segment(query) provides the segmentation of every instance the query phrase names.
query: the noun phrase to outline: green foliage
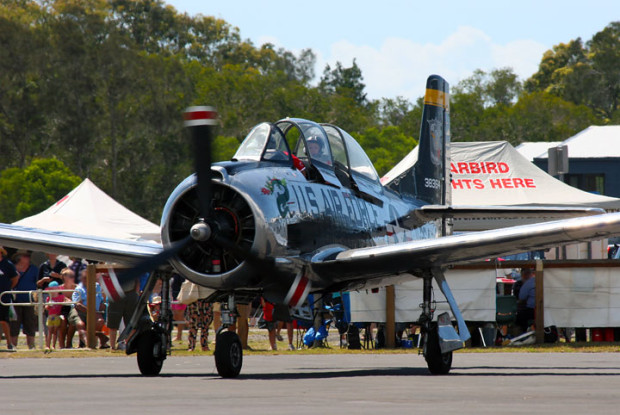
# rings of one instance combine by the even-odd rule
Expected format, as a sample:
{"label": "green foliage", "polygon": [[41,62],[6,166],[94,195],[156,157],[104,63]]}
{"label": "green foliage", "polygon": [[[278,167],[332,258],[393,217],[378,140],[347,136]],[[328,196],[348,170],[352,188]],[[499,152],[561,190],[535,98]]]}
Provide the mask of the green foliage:
{"label": "green foliage", "polygon": [[539,70],[526,81],[525,87],[530,92],[545,91],[578,105],[585,105],[592,109],[602,122],[607,122],[612,119],[616,119],[620,96],[620,22],[612,22],[584,45],[580,38],[566,43],[561,43],[545,53],[539,66]]}
{"label": "green foliage", "polygon": [[[601,123],[592,110],[584,105],[579,105],[561,98],[551,92],[543,92],[523,93],[521,84],[510,69],[493,70],[489,75],[479,69],[471,77],[459,83],[454,89],[456,93],[452,96],[451,105],[452,138],[457,141],[473,141],[506,140],[515,145],[528,141],[561,141],[591,125]],[[542,83],[544,78],[541,74],[538,80]],[[532,78],[526,83],[531,86]],[[562,51],[563,60],[567,59]],[[565,47],[557,47],[560,49],[565,51]]]}
{"label": "green foliage", "polygon": [[[40,158],[55,157],[80,177],[89,177],[125,206],[154,221],[158,221],[166,198],[179,181],[192,172],[193,159],[181,115],[188,105],[213,105],[218,109],[221,125],[214,146],[213,160],[229,160],[246,134],[258,123],[293,116],[338,125],[358,139],[382,175],[413,149],[420,130],[422,99],[412,102],[401,97],[370,100],[366,94],[362,71],[354,59],[349,68],[338,62],[332,67],[326,66],[317,86],[312,86],[316,56],[309,48],[296,54],[270,44],[256,46],[241,37],[239,29],[213,16],[188,16],[159,0],[7,0],[0,2],[0,168],[5,181]],[[558,45],[543,55],[539,70],[523,85],[509,67],[477,72],[454,87],[451,102],[451,128],[453,140],[508,140],[515,144],[523,141],[563,139],[592,124],[619,123],[618,98],[620,87],[620,23],[615,21],[584,44],[580,39]],[[31,189],[23,200],[4,197],[22,190],[2,185],[0,220],[8,221],[47,206],[59,196],[40,195],[41,205],[34,206],[39,190]]]}
{"label": "green foliage", "polygon": [[15,167],[6,169],[0,172],[0,222],[12,222],[40,212],[44,210],[68,193],[81,182],[80,178],[72,173],[61,161],[53,158],[46,159],[34,159],[30,165],[23,169]]}
{"label": "green foliage", "polygon": [[320,88],[324,93],[331,94],[338,94],[351,99],[358,105],[364,105],[366,102],[366,94],[364,93],[365,85],[362,81],[363,77],[360,69],[354,59],[351,67],[347,68],[343,67],[341,63],[337,62],[334,70],[328,65],[325,67],[323,75],[320,81]]}
{"label": "green foliage", "polygon": [[417,144],[417,140],[411,136],[406,134],[398,126],[388,126],[380,129],[375,127],[369,128],[357,137],[358,141],[373,163],[380,176],[384,175],[412,150]]}

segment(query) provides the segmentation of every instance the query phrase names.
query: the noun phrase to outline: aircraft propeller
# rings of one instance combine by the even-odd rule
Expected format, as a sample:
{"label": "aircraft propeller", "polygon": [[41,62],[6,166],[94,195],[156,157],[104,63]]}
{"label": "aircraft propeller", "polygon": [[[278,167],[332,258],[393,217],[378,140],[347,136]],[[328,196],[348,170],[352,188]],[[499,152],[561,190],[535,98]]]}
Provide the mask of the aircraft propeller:
{"label": "aircraft propeller", "polygon": [[[174,242],[162,252],[152,257],[138,263],[133,267],[117,274],[119,287],[130,286],[140,276],[157,268],[175,256],[192,241],[208,241],[213,244],[229,251],[242,258],[265,275],[279,277],[274,258],[263,258],[248,249],[243,249],[220,233],[219,225],[213,215],[213,197],[211,165],[212,161],[212,143],[215,131],[218,115],[213,107],[201,106],[194,106],[187,109],[184,114],[184,124],[189,130],[192,138],[195,157],[196,186],[199,204],[200,219],[192,226],[188,235],[182,239]],[[124,291],[118,287],[114,289],[106,289],[114,301],[122,297]],[[107,284],[112,284],[110,280],[101,278],[100,283],[105,289]]]}

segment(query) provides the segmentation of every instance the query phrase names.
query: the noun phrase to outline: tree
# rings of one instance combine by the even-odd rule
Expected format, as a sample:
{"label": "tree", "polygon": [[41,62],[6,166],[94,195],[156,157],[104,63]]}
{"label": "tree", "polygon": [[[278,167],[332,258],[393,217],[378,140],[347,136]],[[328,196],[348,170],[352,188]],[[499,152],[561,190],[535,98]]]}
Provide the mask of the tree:
{"label": "tree", "polygon": [[510,141],[514,144],[529,141],[562,141],[591,125],[597,124],[598,120],[593,111],[583,105],[578,105],[564,100],[552,94],[543,92],[537,92],[530,94],[525,94],[507,114],[511,128]]}
{"label": "tree", "polygon": [[369,128],[361,134],[357,136],[358,141],[368,155],[380,176],[384,175],[412,150],[417,144],[417,140],[411,136],[406,134],[397,126],[388,126],[381,129],[374,127]]}
{"label": "tree", "polygon": [[16,167],[3,170],[0,174],[0,216],[0,222],[10,223],[28,216],[41,212],[68,193],[80,183],[81,179],[75,175],[60,161],[53,158],[47,159],[36,159],[28,166],[22,169]]}
{"label": "tree", "polygon": [[351,67],[347,68],[343,67],[341,63],[337,62],[333,70],[328,63],[324,70],[323,75],[320,81],[319,88],[324,92],[330,94],[337,94],[352,99],[358,105],[362,106],[366,104],[366,93],[364,93],[365,85],[362,81],[363,77],[360,69],[354,59]]}
{"label": "tree", "polygon": [[526,81],[525,87],[528,92],[548,92],[578,105],[585,105],[592,109],[602,122],[608,122],[615,117],[618,109],[620,94],[620,22],[612,22],[604,29],[596,34],[584,45],[580,38],[554,46],[552,50],[545,52],[540,64],[539,69],[531,78]]}
{"label": "tree", "polygon": [[511,68],[494,69],[488,73],[480,69],[475,70],[472,76],[458,83],[453,92],[456,94],[468,94],[478,99],[485,107],[497,105],[503,105],[507,106],[516,101],[522,89],[522,85],[517,76]]}

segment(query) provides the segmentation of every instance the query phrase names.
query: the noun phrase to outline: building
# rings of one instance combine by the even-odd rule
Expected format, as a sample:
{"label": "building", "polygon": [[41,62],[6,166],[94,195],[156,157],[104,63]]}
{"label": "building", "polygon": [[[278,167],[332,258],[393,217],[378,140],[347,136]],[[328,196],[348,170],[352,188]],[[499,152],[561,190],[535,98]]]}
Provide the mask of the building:
{"label": "building", "polygon": [[[591,126],[561,143],[568,147],[569,167],[569,172],[564,175],[564,182],[572,186],[588,192],[614,197],[620,197],[620,126]],[[533,163],[543,170],[547,172],[548,164],[547,150],[533,158]]]}

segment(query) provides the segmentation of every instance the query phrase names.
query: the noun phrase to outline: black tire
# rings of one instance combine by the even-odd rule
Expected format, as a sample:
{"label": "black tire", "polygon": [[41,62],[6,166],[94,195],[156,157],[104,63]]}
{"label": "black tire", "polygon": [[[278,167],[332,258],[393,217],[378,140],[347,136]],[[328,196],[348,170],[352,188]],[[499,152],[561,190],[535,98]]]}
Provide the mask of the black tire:
{"label": "black tire", "polygon": [[435,324],[427,334],[427,338],[424,355],[429,371],[435,375],[447,375],[451,369],[453,354],[452,352],[442,353],[440,347],[437,327]]}
{"label": "black tire", "polygon": [[216,338],[216,345],[214,354],[216,367],[219,375],[225,378],[233,378],[238,376],[241,370],[243,361],[243,352],[240,340],[236,333],[228,331],[221,331]]}
{"label": "black tire", "polygon": [[139,369],[142,375],[147,376],[157,376],[161,371],[165,357],[165,353],[164,346],[162,342],[161,336],[154,332],[150,331],[142,334],[138,340],[137,355],[137,360]]}

